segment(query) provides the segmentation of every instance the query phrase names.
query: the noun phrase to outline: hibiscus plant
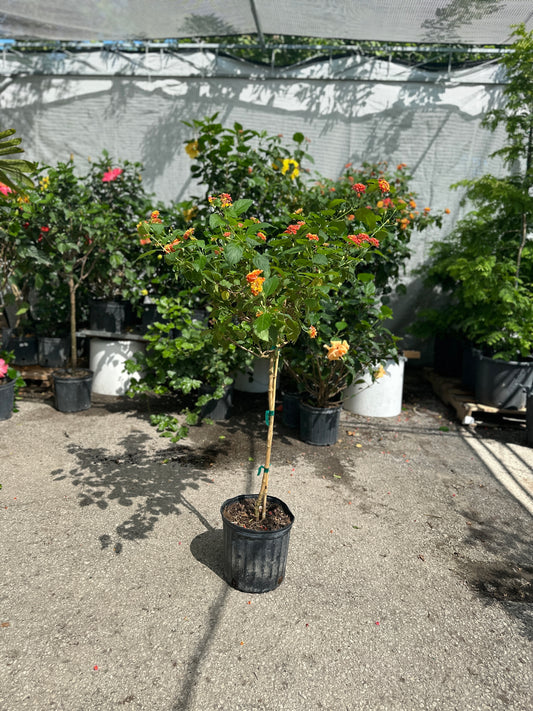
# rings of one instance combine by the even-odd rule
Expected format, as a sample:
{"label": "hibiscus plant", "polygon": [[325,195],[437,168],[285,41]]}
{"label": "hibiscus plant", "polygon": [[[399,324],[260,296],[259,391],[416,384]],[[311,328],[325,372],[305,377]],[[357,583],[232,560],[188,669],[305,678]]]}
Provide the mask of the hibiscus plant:
{"label": "hibiscus plant", "polygon": [[[183,231],[165,227],[157,210],[152,213],[150,220],[139,223],[138,230],[142,240],[150,239],[155,251],[164,252],[168,263],[183,281],[202,290],[208,297],[213,342],[225,347],[236,346],[256,356],[269,359],[269,388],[266,421],[268,425],[267,442],[264,464],[258,470],[263,473],[260,491],[255,504],[255,519],[265,518],[266,510],[275,405],[275,389],[281,352],[289,343],[295,343],[301,334],[315,335],[319,323],[323,302],[342,289],[344,284],[354,280],[356,271],[378,251],[380,240],[387,237],[386,226],[373,216],[368,224],[363,213],[349,231],[345,220],[346,206],[344,201],[334,201],[324,209],[306,214],[294,212],[281,229],[247,214],[254,202],[246,197],[233,202],[228,193],[208,197],[210,211],[207,226]],[[331,361],[342,358],[350,344],[341,342],[341,347],[332,341],[326,349]],[[370,180],[365,190],[387,194],[391,187],[384,179]]]}

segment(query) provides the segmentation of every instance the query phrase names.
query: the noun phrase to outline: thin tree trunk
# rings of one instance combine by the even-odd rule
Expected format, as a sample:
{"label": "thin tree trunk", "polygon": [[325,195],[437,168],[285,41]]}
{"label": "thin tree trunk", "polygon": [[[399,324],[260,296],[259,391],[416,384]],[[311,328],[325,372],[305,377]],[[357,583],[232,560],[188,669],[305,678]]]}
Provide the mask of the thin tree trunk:
{"label": "thin tree trunk", "polygon": [[70,301],[70,331],[71,353],[71,366],[73,370],[77,367],[77,354],[76,331],[76,288],[73,277],[71,276],[68,281]]}
{"label": "thin tree trunk", "polygon": [[255,520],[264,519],[266,515],[269,471],[274,428],[274,421],[276,385],[279,361],[279,349],[269,355],[269,376],[268,407],[269,411],[268,424],[267,445],[264,464],[262,481],[260,491],[255,504]]}

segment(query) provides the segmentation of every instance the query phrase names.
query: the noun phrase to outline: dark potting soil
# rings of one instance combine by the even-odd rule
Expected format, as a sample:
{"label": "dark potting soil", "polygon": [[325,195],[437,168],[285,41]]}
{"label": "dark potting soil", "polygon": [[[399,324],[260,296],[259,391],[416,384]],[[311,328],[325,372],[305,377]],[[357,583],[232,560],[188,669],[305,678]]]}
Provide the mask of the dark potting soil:
{"label": "dark potting soil", "polygon": [[265,519],[255,520],[254,510],[255,498],[235,502],[227,506],[223,512],[224,517],[229,521],[244,528],[261,531],[262,530],[273,531],[282,529],[291,524],[291,518],[278,503],[267,502],[267,513]]}

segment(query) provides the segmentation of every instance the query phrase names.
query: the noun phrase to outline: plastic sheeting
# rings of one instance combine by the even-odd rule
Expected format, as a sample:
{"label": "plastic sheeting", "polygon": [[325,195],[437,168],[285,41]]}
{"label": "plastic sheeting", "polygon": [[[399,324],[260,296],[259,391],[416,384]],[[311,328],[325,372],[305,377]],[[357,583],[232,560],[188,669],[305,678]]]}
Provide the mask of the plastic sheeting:
{"label": "plastic sheeting", "polygon": [[94,40],[141,40],[146,39],[221,36],[257,33],[345,39],[427,43],[508,44],[512,25],[523,22],[529,30],[533,27],[533,11],[530,0],[149,0],[94,0],[77,3],[67,0],[0,0],[0,36],[23,39]]}
{"label": "plastic sheeting", "polygon": [[[413,187],[419,195],[419,207],[429,206],[434,210],[450,207],[452,214],[445,219],[445,232],[461,214],[459,203],[461,192],[449,191],[450,183],[487,173],[503,174],[501,162],[488,156],[502,145],[503,134],[482,129],[479,124],[486,110],[501,104],[504,75],[497,63],[451,73],[431,73],[386,62],[350,57],[275,72],[205,52],[147,54],[143,57],[100,52],[92,53],[17,56],[8,52],[0,61],[0,112],[3,127],[15,127],[23,140],[27,158],[52,164],[73,154],[82,171],[88,158],[107,150],[115,158],[144,162],[146,187],[162,200],[181,199],[204,192],[190,182],[190,161],[184,150],[184,143],[193,137],[183,120],[201,119],[218,111],[224,126],[237,121],[248,127],[291,136],[301,130],[310,140],[309,151],[316,161],[311,167],[330,178],[338,177],[347,162],[388,160],[393,165],[407,163],[413,176]],[[407,320],[419,293],[417,282],[410,269],[424,261],[430,243],[440,232],[427,230],[414,237],[414,255],[407,278],[410,287],[396,313],[400,321]]]}

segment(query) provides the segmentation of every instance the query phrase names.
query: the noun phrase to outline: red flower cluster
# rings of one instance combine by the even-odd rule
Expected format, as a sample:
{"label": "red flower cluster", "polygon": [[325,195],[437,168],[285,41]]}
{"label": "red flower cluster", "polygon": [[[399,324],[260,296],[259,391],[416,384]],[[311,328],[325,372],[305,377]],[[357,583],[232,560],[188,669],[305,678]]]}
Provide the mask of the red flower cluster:
{"label": "red flower cluster", "polygon": [[379,242],[376,238],[372,237],[365,233],[360,233],[356,235],[348,235],[347,239],[351,241],[358,246],[360,246],[366,242],[376,247],[379,247]]}
{"label": "red flower cluster", "polygon": [[298,221],[296,224],[292,224],[288,226],[284,233],[285,234],[296,235],[301,226],[305,224],[306,223],[302,221]]}
{"label": "red flower cluster", "polygon": [[352,186],[352,189],[357,193],[358,197],[366,192],[366,188],[365,184],[357,183]]}

